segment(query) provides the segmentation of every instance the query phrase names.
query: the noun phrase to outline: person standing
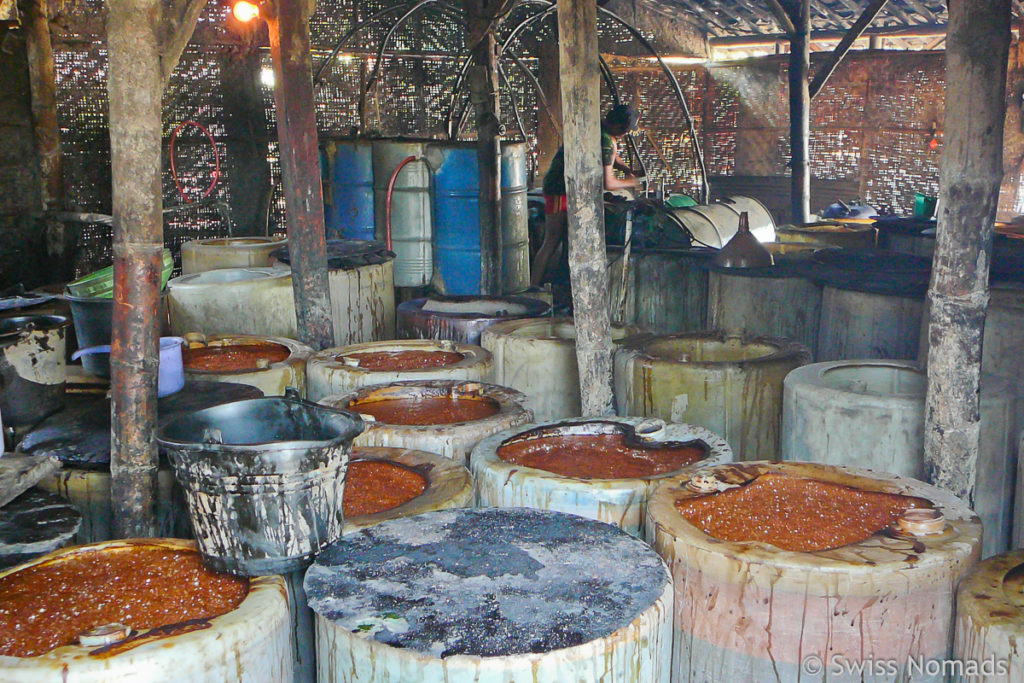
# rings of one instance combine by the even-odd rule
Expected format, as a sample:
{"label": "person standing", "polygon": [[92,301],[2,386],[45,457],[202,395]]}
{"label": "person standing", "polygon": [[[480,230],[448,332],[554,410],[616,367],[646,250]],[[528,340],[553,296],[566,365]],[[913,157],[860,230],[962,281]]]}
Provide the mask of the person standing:
{"label": "person standing", "polygon": [[[545,221],[543,241],[534,259],[531,270],[531,286],[536,287],[542,283],[558,246],[565,241],[567,234],[567,203],[564,173],[564,143],[557,151],[544,178],[543,191],[545,202]],[[602,124],[601,141],[604,191],[638,187],[637,174],[624,163],[618,153],[618,141],[636,127],[640,114],[630,105],[618,104],[608,111]],[[616,176],[615,170],[623,171],[624,175],[621,179]]]}

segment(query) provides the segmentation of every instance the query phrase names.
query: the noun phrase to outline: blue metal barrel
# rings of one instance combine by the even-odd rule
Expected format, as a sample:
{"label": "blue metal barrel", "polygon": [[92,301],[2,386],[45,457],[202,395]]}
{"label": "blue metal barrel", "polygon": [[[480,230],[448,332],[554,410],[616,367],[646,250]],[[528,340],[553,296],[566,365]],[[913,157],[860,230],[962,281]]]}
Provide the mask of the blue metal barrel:
{"label": "blue metal barrel", "polygon": [[329,163],[329,193],[326,199],[326,225],[328,230],[334,230],[346,239],[375,240],[374,179],[372,157],[372,142],[364,139],[343,139],[330,141],[327,148]]}
{"label": "blue metal barrel", "polygon": [[434,267],[443,293],[449,295],[471,295],[480,293],[481,263],[479,209],[479,166],[475,143],[438,143],[431,146],[430,157],[436,160],[434,182]]}

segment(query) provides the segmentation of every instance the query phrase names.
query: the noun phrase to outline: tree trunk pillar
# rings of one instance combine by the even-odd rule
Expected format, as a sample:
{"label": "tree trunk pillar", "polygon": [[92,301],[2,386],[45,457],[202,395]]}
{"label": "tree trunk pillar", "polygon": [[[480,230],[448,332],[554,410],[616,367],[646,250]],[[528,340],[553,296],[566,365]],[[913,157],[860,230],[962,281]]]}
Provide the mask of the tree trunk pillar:
{"label": "tree trunk pillar", "polygon": [[560,62],[560,80],[564,137],[565,178],[568,206],[568,245],[575,323],[577,356],[581,388],[582,414],[589,417],[612,414],[614,410],[612,391],[612,348],[608,306],[604,225],[603,180],[600,145],[600,74],[597,29],[597,0],[559,0],[558,7]]}

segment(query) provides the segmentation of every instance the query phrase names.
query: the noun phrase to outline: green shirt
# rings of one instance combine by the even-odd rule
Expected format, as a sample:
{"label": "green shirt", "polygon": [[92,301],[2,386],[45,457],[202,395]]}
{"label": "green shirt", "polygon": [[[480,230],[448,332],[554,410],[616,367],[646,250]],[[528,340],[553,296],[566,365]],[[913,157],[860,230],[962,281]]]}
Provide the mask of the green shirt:
{"label": "green shirt", "polygon": [[[564,145],[559,147],[544,178],[543,185],[543,194],[548,195],[566,195],[564,176]],[[602,166],[612,165],[615,157],[615,142],[613,137],[602,128],[601,137],[601,146]]]}

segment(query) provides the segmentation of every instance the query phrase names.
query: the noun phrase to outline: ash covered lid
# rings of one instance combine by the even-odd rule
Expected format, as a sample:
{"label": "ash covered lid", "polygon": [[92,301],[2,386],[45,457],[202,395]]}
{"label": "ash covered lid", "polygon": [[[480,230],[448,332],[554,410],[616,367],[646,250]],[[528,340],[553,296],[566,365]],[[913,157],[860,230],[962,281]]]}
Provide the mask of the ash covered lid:
{"label": "ash covered lid", "polygon": [[389,521],[344,538],[325,549],[307,573],[304,584],[311,609],[338,627],[395,647],[406,648],[440,658],[456,655],[493,657],[553,651],[602,638],[629,624],[662,596],[670,579],[662,560],[648,545],[609,525],[558,512],[517,508],[483,508],[440,511]]}
{"label": "ash covered lid", "polygon": [[[394,252],[387,250],[383,241],[373,240],[337,239],[326,241],[326,246],[328,265],[329,269],[349,269],[367,265],[384,263],[395,258]],[[273,252],[272,256],[282,263],[290,264],[289,246],[285,246]]]}

